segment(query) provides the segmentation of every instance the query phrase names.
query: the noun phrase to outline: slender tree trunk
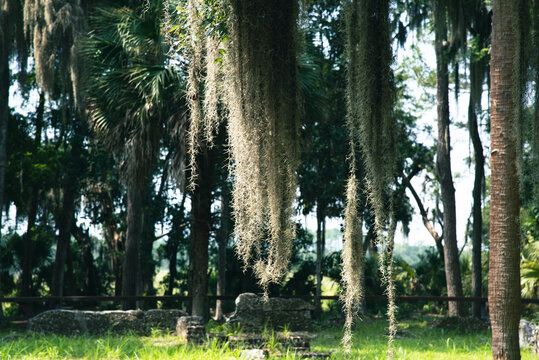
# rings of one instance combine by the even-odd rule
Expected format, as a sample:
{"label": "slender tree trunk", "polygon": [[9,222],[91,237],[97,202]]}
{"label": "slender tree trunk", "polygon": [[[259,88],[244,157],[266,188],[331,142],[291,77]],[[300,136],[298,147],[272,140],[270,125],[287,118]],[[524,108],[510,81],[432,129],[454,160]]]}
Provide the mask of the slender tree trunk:
{"label": "slender tree trunk", "polygon": [[[477,73],[476,64],[470,63],[470,77],[471,81],[470,97],[470,101],[468,113],[469,121],[469,130],[474,149],[475,171],[473,194],[473,209],[472,213],[473,217],[472,240],[472,297],[481,297],[482,293],[482,266],[481,257],[482,235],[482,187],[484,176],[484,159],[483,150],[478,128],[477,117],[477,108],[480,103],[481,89],[472,89],[472,87],[483,85],[482,78],[480,82],[474,81],[475,77],[483,75]],[[480,319],[481,315],[482,302],[474,302],[472,305],[472,315]],[[474,99],[474,93],[479,93],[479,99]]]}
{"label": "slender tree trunk", "polygon": [[[30,196],[28,206],[28,215],[27,230],[24,239],[25,247],[22,262],[21,286],[20,291],[21,296],[29,296],[32,294],[32,290],[33,246],[33,234],[35,229],[38,207],[38,202],[39,190],[37,184],[32,184],[29,190]],[[40,95],[36,116],[36,131],[34,139],[34,152],[37,152],[40,145],[41,132],[44,114],[44,107],[45,99],[43,91]]]}
{"label": "slender tree trunk", "polygon": [[33,251],[34,244],[33,243],[33,237],[35,229],[37,213],[37,200],[39,192],[35,186],[30,189],[29,209],[27,227],[24,237],[24,252],[22,262],[22,269],[20,289],[20,296],[32,296],[32,285]]}
{"label": "slender tree trunk", "polygon": [[[0,39],[0,233],[2,228],[2,217],[4,206],[5,182],[5,173],[7,165],[7,138],[9,114],[9,107],[8,103],[9,99],[10,77],[9,64],[9,52],[8,50],[11,45],[11,39],[8,31],[3,29],[0,24],[0,30],[3,30],[4,34],[7,38],[2,41]],[[8,15],[0,8],[0,21],[5,22],[4,16]]]}
{"label": "slender tree trunk", "polygon": [[174,221],[176,222],[172,225],[175,227],[173,236],[169,236],[167,245],[167,249],[169,258],[169,280],[166,295],[172,295],[174,287],[177,274],[177,255],[178,251],[179,243],[183,241],[183,227],[186,226],[185,221],[186,220],[184,215],[185,209],[185,202],[188,194],[184,191],[180,205],[179,211],[179,215]]}
{"label": "slender tree trunk", "polygon": [[[155,229],[156,217],[154,213],[155,210],[152,205],[143,207],[142,234],[139,244],[139,268],[140,266],[139,279],[138,294],[155,295],[155,290],[153,283],[155,272],[155,262],[153,258],[153,246],[155,239]],[[152,184],[149,180],[144,187],[144,204],[153,204],[152,193]],[[144,301],[141,307],[144,308],[151,308],[156,306],[156,302]]]}
{"label": "slender tree trunk", "polygon": [[315,309],[316,317],[319,319],[321,315],[321,299],[320,299],[322,292],[322,254],[323,250],[322,240],[323,242],[322,230],[324,218],[322,209],[321,209],[319,203],[317,206],[317,230],[316,235],[317,239],[316,244],[316,284],[315,305]]}
{"label": "slender tree trunk", "polygon": [[65,272],[64,279],[64,289],[62,295],[68,296],[76,294],[77,288],[75,278],[74,267],[73,269],[74,255],[73,250],[69,244],[66,250]]}
{"label": "slender tree trunk", "polygon": [[65,186],[63,192],[62,206],[57,225],[59,232],[52,278],[51,291],[51,296],[62,296],[64,288],[64,275],[67,250],[70,244],[71,235],[74,217],[75,203],[77,195],[77,184],[79,179],[81,167],[81,157],[83,137],[80,119],[75,119],[75,128],[71,146],[70,162]]}
{"label": "slender tree trunk", "polygon": [[[8,106],[9,96],[10,79],[9,66],[8,45],[11,40],[9,37],[7,41],[0,41],[3,46],[0,49],[1,56],[0,61],[0,240],[2,236],[3,217],[5,186],[5,175],[7,164],[7,139],[9,112],[9,104]],[[0,8],[0,21],[4,21],[4,12]],[[3,296],[1,278],[1,272],[0,275],[0,297]],[[4,319],[2,306],[0,303],[0,319]],[[4,36],[5,36],[10,36],[4,32]],[[6,265],[1,264],[3,268]]]}
{"label": "slender tree trunk", "polygon": [[[226,256],[228,241],[230,234],[230,229],[229,225],[230,219],[230,191],[226,180],[222,183],[221,194],[221,199],[220,230],[218,234],[218,271],[217,290],[216,292],[217,296],[225,295],[226,289],[226,266],[227,258]],[[217,300],[216,303],[215,319],[219,321],[223,319],[223,300]]]}
{"label": "slender tree trunk", "polygon": [[[89,234],[80,227],[78,226],[72,226],[72,234],[76,240],[81,251],[81,268],[83,283],[83,295],[88,296],[97,295],[97,282],[93,257],[92,252],[92,243]],[[75,223],[74,219],[72,223]]]}
{"label": "slender tree trunk", "polygon": [[111,259],[115,282],[114,290],[114,296],[120,296],[122,287],[122,261],[121,254],[123,250],[123,235],[118,231],[114,217],[113,210],[114,208],[111,196],[106,190],[100,190],[100,200],[102,208],[105,230],[106,228],[107,234],[106,238],[109,247],[112,253]]}
{"label": "slender tree trunk", "polygon": [[[447,35],[446,12],[443,0],[434,0],[434,8],[435,44],[437,68],[436,74],[437,80],[437,100],[438,132],[436,167],[441,188],[443,207],[443,236],[445,244],[444,249],[444,258],[447,288],[448,296],[462,296],[463,294],[457,243],[456,228],[455,190],[453,185],[450,156],[449,103],[448,87],[449,81],[448,75],[447,46]],[[449,302],[449,316],[462,316],[464,308],[462,302]]]}
{"label": "slender tree trunk", "polygon": [[518,51],[518,31],[519,27],[518,14],[518,1],[509,1],[493,0],[493,23],[490,70],[491,88],[491,182],[490,245],[488,299],[492,332],[492,343],[493,359],[520,359],[518,332],[520,315],[520,274],[519,270],[520,252],[519,188],[517,164],[517,148],[515,132],[516,107],[520,105],[516,102],[517,94],[520,88],[515,77],[515,61]]}
{"label": "slender tree trunk", "polygon": [[403,182],[405,186],[409,189],[413,196],[417,204],[425,227],[433,238],[435,242],[437,250],[442,260],[444,259],[444,253],[442,241],[442,237],[438,233],[434,227],[429,220],[427,212],[424,207],[422,202],[414,187],[412,185],[409,178],[406,177],[403,172]]}
{"label": "slender tree trunk", "polygon": [[[122,282],[122,296],[137,296],[137,280],[140,263],[139,263],[138,248],[142,230],[142,191],[141,186],[135,186],[136,180],[127,185],[127,236],[123,261]],[[124,310],[136,308],[136,301],[127,300],[122,302],[122,307]]]}
{"label": "slender tree trunk", "polygon": [[208,250],[210,231],[212,178],[210,157],[207,149],[201,149],[198,163],[199,173],[198,182],[192,196],[192,219],[189,258],[190,280],[190,294],[192,297],[192,315],[206,317],[205,309],[206,305],[208,286]]}

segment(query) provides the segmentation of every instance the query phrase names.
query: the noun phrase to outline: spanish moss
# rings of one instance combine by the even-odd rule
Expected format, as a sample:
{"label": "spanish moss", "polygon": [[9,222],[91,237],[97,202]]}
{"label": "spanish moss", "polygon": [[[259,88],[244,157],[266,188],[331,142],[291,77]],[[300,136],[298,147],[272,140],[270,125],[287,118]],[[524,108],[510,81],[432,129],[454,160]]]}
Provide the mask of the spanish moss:
{"label": "spanish moss", "polygon": [[200,133],[202,129],[203,118],[201,102],[201,81],[202,77],[204,42],[203,29],[200,17],[198,13],[199,4],[199,0],[188,0],[187,4],[188,36],[187,44],[189,65],[188,71],[187,92],[187,101],[190,111],[190,125],[188,135],[188,142],[190,155],[189,158],[189,166],[191,173],[190,184],[192,188],[195,184],[197,175],[196,157],[200,149]]}
{"label": "spanish moss", "polygon": [[299,117],[296,63],[297,2],[286,0],[267,1],[263,0],[230,0],[229,5],[230,16],[228,21],[229,36],[226,42],[225,87],[224,95],[229,115],[228,126],[231,167],[234,184],[232,201],[238,252],[246,267],[252,265],[262,287],[266,290],[270,282],[281,280],[286,272],[295,233],[295,225],[292,220],[296,185],[296,170],[299,159],[297,139]]}
{"label": "spanish moss", "polygon": [[392,245],[393,235],[390,227],[387,244],[384,236],[386,225],[389,219],[386,199],[390,182],[394,176],[395,153],[395,120],[393,116],[394,86],[390,65],[392,61],[390,29],[389,22],[389,2],[374,0],[354,0],[345,2],[347,32],[346,49],[349,61],[347,71],[347,122],[350,134],[350,176],[345,215],[345,245],[343,249],[343,276],[345,288],[344,303],[346,318],[345,334],[343,340],[345,346],[349,351],[351,344],[351,326],[362,296],[361,283],[349,284],[349,279],[361,279],[362,266],[351,266],[353,262],[362,263],[362,246],[352,245],[357,242],[361,245],[361,231],[349,231],[354,227],[361,227],[361,221],[355,209],[357,201],[351,191],[352,183],[357,184],[355,177],[357,161],[356,148],[358,142],[366,169],[366,175],[368,200],[375,213],[375,227],[379,244],[385,244],[387,254],[381,262],[383,276],[386,280],[387,290],[390,299],[388,312],[390,323],[388,354],[392,356],[392,343],[394,336],[395,320],[394,290],[391,274]]}
{"label": "spanish moss", "polygon": [[[24,9],[24,18],[26,34],[33,44],[33,51],[37,80],[44,90],[50,93],[53,89],[55,81],[55,73],[56,61],[61,65],[61,69],[66,71],[67,77],[61,79],[65,86],[71,87],[71,91],[75,105],[83,106],[81,99],[82,65],[77,45],[79,36],[84,25],[83,16],[80,0],[63,1],[55,0],[30,0],[25,2]],[[58,49],[58,43],[62,46]]]}

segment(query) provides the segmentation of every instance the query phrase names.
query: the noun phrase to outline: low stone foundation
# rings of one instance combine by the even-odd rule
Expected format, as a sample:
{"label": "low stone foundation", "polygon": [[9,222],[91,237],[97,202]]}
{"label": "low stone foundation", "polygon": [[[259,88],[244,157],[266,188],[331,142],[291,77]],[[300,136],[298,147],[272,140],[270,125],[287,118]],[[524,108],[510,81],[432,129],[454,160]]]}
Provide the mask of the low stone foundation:
{"label": "low stone foundation", "polygon": [[273,328],[280,329],[285,327],[289,330],[309,330],[312,326],[311,311],[314,310],[314,306],[300,299],[271,298],[265,301],[260,297],[252,293],[243,293],[238,296],[236,300],[236,310],[226,322],[232,325],[239,324],[244,331],[253,332],[260,331],[266,323]]}
{"label": "low stone foundation", "polygon": [[108,333],[121,334],[134,333],[140,335],[149,335],[153,329],[171,332],[175,331],[177,320],[182,316],[188,315],[184,311],[171,309],[154,309],[146,311],[134,310],[123,311],[119,310],[107,311],[54,310],[46,311],[32,318],[28,322],[28,331],[38,333],[49,333],[61,335],[102,335]]}

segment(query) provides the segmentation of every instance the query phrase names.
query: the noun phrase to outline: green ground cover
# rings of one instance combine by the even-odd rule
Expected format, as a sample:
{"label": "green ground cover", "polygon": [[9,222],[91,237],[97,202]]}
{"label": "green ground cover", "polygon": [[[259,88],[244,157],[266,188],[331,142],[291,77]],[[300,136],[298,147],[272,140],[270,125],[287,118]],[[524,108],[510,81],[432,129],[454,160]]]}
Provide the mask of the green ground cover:
{"label": "green ground cover", "polygon": [[[227,359],[238,359],[242,349],[232,349],[226,344],[219,344],[215,342],[199,347],[182,345],[177,336],[155,332],[150,337],[129,336],[73,337],[29,334],[14,330],[5,330],[1,333],[0,348],[0,359],[107,359]],[[399,333],[395,342],[397,359],[491,359],[490,335],[488,331],[471,334],[463,334],[445,329],[432,329],[429,321],[422,319],[402,320],[399,325]],[[385,319],[365,318],[355,329],[353,359],[384,359],[386,350]],[[312,351],[332,352],[332,359],[346,359],[345,355],[339,351],[341,332],[338,326],[330,326],[316,332],[317,336],[311,343]],[[530,351],[524,350],[521,355],[523,360],[538,359]],[[282,359],[295,359],[294,353],[287,353]],[[270,342],[267,346],[273,351],[278,351],[278,347]]]}

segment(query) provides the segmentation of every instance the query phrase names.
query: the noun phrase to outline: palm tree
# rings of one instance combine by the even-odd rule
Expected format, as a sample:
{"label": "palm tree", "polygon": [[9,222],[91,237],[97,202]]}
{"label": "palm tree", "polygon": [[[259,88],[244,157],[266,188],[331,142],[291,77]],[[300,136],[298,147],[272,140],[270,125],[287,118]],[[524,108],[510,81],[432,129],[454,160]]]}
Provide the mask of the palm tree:
{"label": "palm tree", "polygon": [[[174,126],[181,127],[181,121],[176,121],[185,110],[183,105],[180,72],[166,59],[167,47],[161,29],[163,1],[151,2],[150,7],[142,12],[128,8],[98,8],[89,21],[93,30],[86,44],[84,52],[91,58],[90,79],[88,83],[89,107],[91,114],[91,121],[97,134],[109,148],[116,153],[122,162],[122,168],[127,189],[127,234],[123,264],[122,279],[122,296],[133,296],[137,294],[138,263],[139,259],[138,249],[142,234],[142,194],[150,170],[157,157],[165,124],[169,122]],[[122,308],[133,308],[136,304],[132,301],[125,301]]]}
{"label": "palm tree", "polygon": [[517,166],[517,142],[515,134],[516,109],[519,105],[517,100],[520,87],[517,82],[516,60],[519,48],[519,11],[520,1],[509,1],[493,0],[493,22],[490,70],[491,92],[491,183],[490,244],[488,298],[492,331],[492,350],[494,359],[520,359],[518,332],[520,313],[520,274],[519,270],[520,250],[519,181]]}

